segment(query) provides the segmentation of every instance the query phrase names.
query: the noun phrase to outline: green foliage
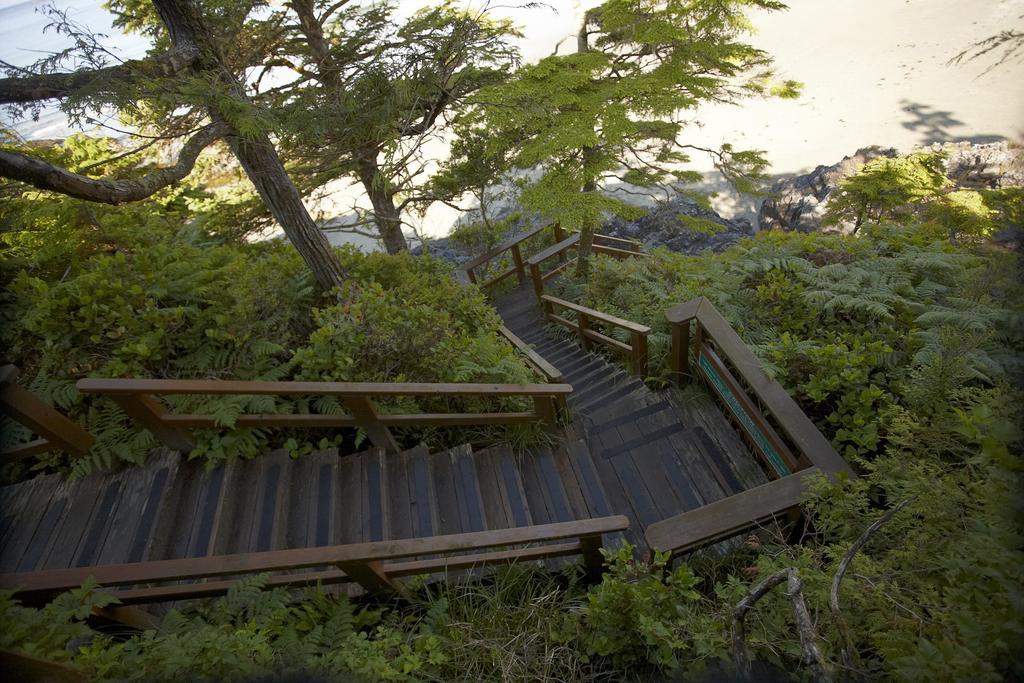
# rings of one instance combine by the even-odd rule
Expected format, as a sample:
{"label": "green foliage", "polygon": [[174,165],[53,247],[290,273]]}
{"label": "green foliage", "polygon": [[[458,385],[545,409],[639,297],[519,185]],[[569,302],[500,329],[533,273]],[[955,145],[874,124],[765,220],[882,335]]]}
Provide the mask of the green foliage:
{"label": "green foliage", "polygon": [[[627,217],[637,213],[636,207],[598,190],[617,180],[650,188],[693,176],[679,173],[679,165],[689,160],[678,138],[682,130],[677,113],[694,109],[707,100],[732,101],[744,95],[764,94],[770,58],[741,40],[751,28],[742,13],[749,6],[772,10],[783,6],[775,2],[699,2],[635,0],[609,0],[586,13],[579,52],[553,56],[521,68],[512,79],[483,88],[469,99],[470,106],[457,125],[460,141],[453,149],[453,160],[444,167],[439,184],[478,173],[494,184],[510,171],[540,168],[539,179],[524,182],[521,204],[572,230],[593,228],[610,212]],[[736,151],[728,144],[711,153],[720,169],[746,192],[767,165],[760,152]],[[778,94],[792,95],[793,87],[783,87]]]}
{"label": "green foliage", "polygon": [[[866,225],[858,237],[765,232],[721,254],[691,257],[661,251],[646,260],[622,261],[597,258],[591,279],[571,285],[583,304],[652,326],[652,362],[664,372],[668,339],[662,311],[671,305],[703,294],[716,305],[834,445],[861,472],[859,479],[819,488],[809,503],[815,534],[794,548],[775,541],[753,560],[761,577],[788,566],[798,566],[827,659],[837,661],[841,642],[829,614],[828,592],[838,559],[879,514],[878,509],[910,497],[914,501],[861,550],[843,586],[843,609],[860,653],[858,668],[865,678],[995,680],[1021,674],[1015,654],[1024,644],[1024,632],[1014,614],[1022,603],[1021,470],[1021,401],[1022,291],[1016,258],[986,245],[956,246],[935,237],[947,234],[948,223],[927,223],[907,227]],[[758,620],[751,647],[759,657],[787,669],[800,657],[787,601],[772,594],[757,606]],[[749,588],[749,581],[728,572],[723,580],[719,566],[710,603],[699,613],[728,620],[728,610]],[[687,668],[703,666],[700,657],[678,644],[674,651]],[[703,625],[694,628],[708,643],[704,652],[725,655]]]}
{"label": "green foliage", "polygon": [[[155,440],[105,398],[79,396],[73,384],[82,377],[225,378],[252,380],[308,379],[346,381],[530,382],[533,376],[498,335],[499,318],[476,289],[457,285],[447,264],[433,259],[362,254],[351,248],[338,253],[352,277],[344,290],[319,299],[311,276],[296,253],[284,242],[213,246],[156,238],[144,247],[93,256],[62,280],[31,275],[29,269],[18,271],[5,294],[3,344],[31,389],[84,425],[97,438],[89,457],[73,461],[77,472],[110,466],[115,459],[141,463]],[[223,396],[173,396],[166,399],[175,411],[213,414],[220,429],[200,430],[193,456],[217,462],[236,457],[255,457],[274,445],[286,445],[296,455],[312,450],[325,433],[234,428],[237,417],[244,413],[343,412],[338,402],[316,397]],[[456,409],[463,404],[407,400],[387,407],[411,411]],[[407,439],[427,438],[436,445],[461,436],[452,430],[438,434],[409,430]],[[49,466],[62,462],[50,455],[39,464]]]}
{"label": "green foliage", "polygon": [[[113,600],[95,593],[89,585],[66,594],[40,611],[22,607],[6,596],[0,597],[0,621],[3,625],[3,646],[48,659],[72,662],[95,680],[242,680],[283,671],[299,671],[333,680],[413,680],[420,669],[445,661],[438,637],[425,629],[400,630],[401,621],[384,622],[384,611],[354,606],[343,596],[332,596],[318,589],[309,589],[295,596],[282,589],[264,590],[266,574],[240,579],[222,599],[197,603],[183,612],[173,610],[164,616],[160,628],[118,639],[93,633],[84,622],[94,606],[108,605]],[[66,646],[78,638],[77,651]]]}
{"label": "green foliage", "polygon": [[678,668],[680,655],[690,649],[688,629],[682,627],[694,613],[693,604],[703,598],[695,589],[700,581],[686,564],[680,564],[664,578],[668,557],[659,555],[650,564],[636,561],[633,555],[634,549],[627,544],[615,551],[602,550],[608,566],[600,584],[588,593],[586,607],[580,611],[564,615],[557,638],[576,642],[589,656],[606,657],[618,668],[629,669],[643,663],[669,669]]}
{"label": "green foliage", "polygon": [[863,224],[884,221],[913,224],[923,222],[939,235],[946,234],[955,239],[975,239],[989,236],[1002,226],[1021,225],[1024,188],[988,189],[959,188],[946,176],[944,152],[918,152],[909,155],[892,158],[882,157],[870,161],[854,175],[846,179],[830,197],[823,225],[849,224],[856,231]]}

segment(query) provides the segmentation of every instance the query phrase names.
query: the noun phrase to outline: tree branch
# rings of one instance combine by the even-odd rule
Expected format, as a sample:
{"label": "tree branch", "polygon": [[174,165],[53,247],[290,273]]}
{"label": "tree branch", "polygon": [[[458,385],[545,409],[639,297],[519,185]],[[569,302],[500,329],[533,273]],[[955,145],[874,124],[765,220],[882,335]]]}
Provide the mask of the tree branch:
{"label": "tree branch", "polygon": [[832,617],[841,635],[843,643],[841,653],[844,666],[852,667],[857,654],[848,626],[840,610],[839,595],[841,583],[855,555],[865,545],[872,535],[890,520],[897,513],[909,504],[912,499],[905,499],[896,505],[868,527],[852,545],[840,562],[831,587],[830,602]]}
{"label": "tree branch", "polygon": [[114,205],[143,199],[168,186],[175,184],[190,173],[200,152],[214,142],[228,134],[230,130],[226,124],[220,123],[208,126],[197,133],[185,143],[174,166],[161,168],[136,179],[112,180],[91,178],[17,152],[0,150],[0,176],[24,182],[40,189],[54,191],[80,199]]}
{"label": "tree branch", "polygon": [[0,79],[0,104],[22,104],[43,100],[64,98],[99,81],[120,82],[143,78],[166,77],[190,66],[198,56],[198,52],[175,49],[154,58],[127,61],[121,64],[104,68]]}
{"label": "tree branch", "polygon": [[746,647],[745,617],[755,604],[775,587],[785,581],[787,582],[787,596],[792,602],[796,624],[800,639],[804,663],[810,667],[813,680],[827,682],[832,680],[822,655],[815,642],[816,635],[811,618],[802,594],[802,587],[796,567],[787,567],[768,577],[754,587],[734,608],[732,634],[734,660],[740,675],[745,680],[751,679],[751,667]]}

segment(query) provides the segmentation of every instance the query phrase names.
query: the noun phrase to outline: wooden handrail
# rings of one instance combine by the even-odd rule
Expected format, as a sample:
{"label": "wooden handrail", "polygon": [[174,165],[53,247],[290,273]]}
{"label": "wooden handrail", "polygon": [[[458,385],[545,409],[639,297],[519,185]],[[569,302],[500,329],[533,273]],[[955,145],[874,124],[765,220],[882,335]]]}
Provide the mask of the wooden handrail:
{"label": "wooden handrail", "polygon": [[518,351],[524,355],[528,363],[532,367],[546,378],[549,383],[558,384],[562,383],[563,375],[559,370],[548,361],[541,356],[530,346],[513,332],[503,325],[498,328],[500,332]]}
{"label": "wooden handrail", "polygon": [[[549,362],[541,356],[523,340],[502,324],[499,328],[500,333],[524,356],[528,364],[545,377],[551,384],[559,384],[563,382],[563,374]],[[556,400],[560,408],[567,412],[568,406],[565,394],[560,394]]]}
{"label": "wooden handrail", "polygon": [[578,313],[583,313],[590,318],[622,328],[632,332],[638,332],[644,334],[650,334],[651,328],[645,325],[624,319],[578,304],[549,295],[543,295],[542,301],[552,303],[564,308],[572,310]]}
{"label": "wooden handrail", "polygon": [[[330,582],[355,581],[371,592],[398,591],[395,577],[563,555],[580,553],[589,569],[599,570],[603,562],[600,552],[602,534],[617,533],[629,527],[625,516],[609,516],[594,519],[420,538],[298,549],[166,560],[105,566],[58,569],[0,575],[0,590],[9,590],[22,599],[45,598],[75,588],[92,576],[101,587],[111,587],[322,567],[337,567],[342,571],[318,572],[274,577],[276,585],[300,584],[326,579]],[[124,604],[205,596],[226,592],[232,582],[226,582],[150,587],[112,593]],[[577,543],[524,548],[497,553],[474,553],[490,548],[556,541],[577,538]],[[444,557],[397,562],[406,558],[435,556]]]}
{"label": "wooden handrail", "polygon": [[538,265],[544,261],[564,251],[573,246],[577,245],[580,239],[580,233],[574,233],[530,257],[527,261],[527,265]]}
{"label": "wooden handrail", "polygon": [[294,381],[197,380],[123,378],[86,378],[79,381],[76,386],[80,392],[113,395],[150,394],[245,395],[313,395],[336,396],[485,396],[489,395],[512,396],[540,396],[572,392],[571,385],[529,384],[444,383],[361,383]]}
{"label": "wooden handrail", "polygon": [[[691,356],[697,361],[696,372],[709,381],[718,396],[726,405],[754,447],[777,473],[781,475],[812,465],[830,476],[841,472],[853,476],[851,468],[778,382],[768,376],[757,358],[728,322],[706,298],[701,297],[668,309],[665,314],[672,328],[671,368],[678,384],[685,384],[693,375]],[[796,456],[787,456],[789,449],[760,409],[767,412],[796,449]],[[756,397],[760,407],[745,394],[748,389]],[[691,334],[691,323],[696,323],[696,335]],[[730,368],[734,369],[739,378],[734,377]],[[720,356],[728,362],[728,366],[721,362]],[[710,339],[717,351],[708,344]]]}
{"label": "wooden handrail", "polygon": [[645,539],[652,550],[679,553],[698,548],[735,535],[797,508],[806,488],[805,479],[821,474],[821,470],[815,466],[700,507],[651,524],[645,532]]}
{"label": "wooden handrail", "polygon": [[76,423],[45,403],[34,394],[18,384],[19,369],[12,365],[0,367],[0,409],[16,421],[32,430],[39,438],[0,452],[0,460],[9,462],[52,450],[61,450],[75,457],[84,456],[93,444],[93,437]]}
{"label": "wooden handrail", "polygon": [[[576,331],[584,349],[589,349],[591,341],[597,342],[618,352],[630,359],[633,373],[642,377],[646,376],[648,368],[648,345],[647,338],[652,329],[647,326],[633,322],[549,295],[542,294],[541,298],[545,319]],[[630,333],[631,343],[627,344],[599,332],[589,327],[592,320],[618,327]],[[555,313],[555,306],[575,311],[576,317],[575,323]]]}
{"label": "wooden handrail", "polygon": [[[569,384],[525,384],[373,383],[144,379],[118,379],[88,378],[79,381],[76,388],[83,393],[109,396],[128,416],[141,424],[171,449],[187,453],[195,446],[187,428],[218,426],[214,416],[194,414],[171,414],[157,397],[161,395],[311,395],[340,397],[349,415],[327,415],[307,414],[293,415],[271,414],[243,415],[236,418],[235,425],[247,427],[360,427],[372,443],[390,452],[398,452],[399,446],[388,427],[539,423],[549,429],[557,427],[557,408],[572,390]],[[529,412],[379,414],[370,396],[446,396],[527,397],[533,399],[534,409]]]}
{"label": "wooden handrail", "polygon": [[[561,240],[564,234],[558,222],[536,227],[515,236],[460,265],[457,272],[465,275],[466,280],[473,283],[478,283],[484,290],[497,284],[512,275],[516,275],[519,283],[524,284],[526,275],[521,244],[551,227],[554,232],[556,241]],[[513,267],[502,272],[484,282],[479,283],[475,269],[506,253],[510,251],[513,261]]]}
{"label": "wooden handrail", "polygon": [[[570,249],[577,248],[581,238],[579,232],[573,234],[529,258],[527,262],[538,303],[544,294],[544,283],[553,278],[577,261],[577,257],[567,258],[566,254]],[[650,256],[641,250],[640,243],[595,233],[592,249],[595,253],[608,255],[619,259]],[[559,265],[547,272],[543,272],[540,264],[554,257],[559,257]],[[622,249],[602,244],[599,240],[606,240],[627,244],[631,249]]]}

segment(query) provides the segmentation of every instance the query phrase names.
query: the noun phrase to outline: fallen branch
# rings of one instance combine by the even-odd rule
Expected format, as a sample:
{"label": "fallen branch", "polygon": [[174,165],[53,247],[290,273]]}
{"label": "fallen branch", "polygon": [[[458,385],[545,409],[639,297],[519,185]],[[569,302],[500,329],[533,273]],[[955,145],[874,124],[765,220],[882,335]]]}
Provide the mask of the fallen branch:
{"label": "fallen branch", "polygon": [[852,667],[859,658],[846,622],[840,611],[839,594],[841,584],[854,557],[870,538],[896,514],[910,503],[912,499],[905,499],[894,506],[866,529],[862,534],[851,546],[840,562],[831,587],[830,602],[832,616],[842,639],[841,657],[845,667]]}
{"label": "fallen branch", "polygon": [[756,604],[763,597],[776,586],[787,581],[787,595],[792,603],[803,654],[803,662],[811,669],[813,680],[829,683],[832,679],[824,659],[815,642],[817,637],[807,606],[802,594],[802,585],[796,568],[791,567],[779,571],[765,579],[754,587],[734,608],[732,633],[734,662],[741,677],[748,680],[751,676],[751,664],[747,653],[745,619],[747,614]]}

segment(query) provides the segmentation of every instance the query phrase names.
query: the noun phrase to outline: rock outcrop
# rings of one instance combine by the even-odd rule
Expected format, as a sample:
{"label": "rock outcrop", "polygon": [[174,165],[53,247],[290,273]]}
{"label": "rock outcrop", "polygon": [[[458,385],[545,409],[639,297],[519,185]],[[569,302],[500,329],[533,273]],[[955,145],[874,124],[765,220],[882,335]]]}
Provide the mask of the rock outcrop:
{"label": "rock outcrop", "polygon": [[[752,236],[755,231],[750,222],[744,219],[733,220],[725,219],[713,210],[701,206],[692,200],[684,197],[678,197],[670,201],[657,205],[649,213],[634,221],[627,221],[615,216],[603,225],[600,232],[615,237],[639,240],[649,247],[661,246],[680,253],[695,254],[710,250],[721,251],[740,239]],[[703,226],[695,227],[693,221],[688,222],[687,218],[697,219]]]}
{"label": "rock outcrop", "polygon": [[854,154],[831,166],[818,165],[811,173],[777,181],[771,188],[768,198],[763,201],[758,212],[758,225],[760,230],[778,229],[805,232],[814,232],[821,229],[821,222],[829,196],[838,186],[841,181],[857,172],[865,163],[880,157],[896,157],[896,149],[872,146],[859,150]]}
{"label": "rock outcrop", "polygon": [[[822,229],[821,222],[829,197],[841,181],[853,174],[866,163],[878,157],[895,157],[897,153],[895,149],[874,146],[861,149],[832,166],[819,166],[811,173],[781,180],[772,185],[768,198],[761,203],[758,215],[759,230],[777,229],[814,232]],[[1024,153],[1004,141],[990,144],[975,144],[968,142],[937,143],[914,151],[946,152],[947,156],[947,175],[960,188],[998,188],[1024,185]]]}

